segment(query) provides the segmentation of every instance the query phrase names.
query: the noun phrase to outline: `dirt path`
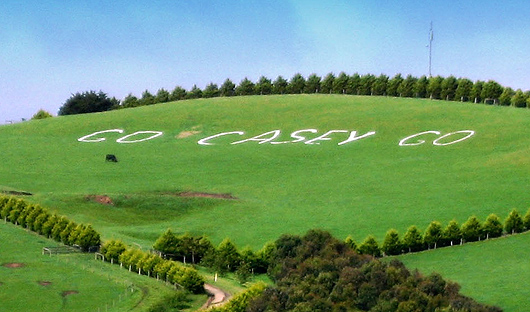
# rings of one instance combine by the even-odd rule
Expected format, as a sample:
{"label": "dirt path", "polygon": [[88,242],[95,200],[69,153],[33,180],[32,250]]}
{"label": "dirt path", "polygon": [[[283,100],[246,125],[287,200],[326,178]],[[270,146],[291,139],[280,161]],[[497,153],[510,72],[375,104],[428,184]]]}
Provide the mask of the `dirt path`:
{"label": "dirt path", "polygon": [[229,294],[225,292],[221,289],[210,284],[205,284],[204,287],[207,293],[211,295],[208,300],[201,308],[201,310],[203,310],[213,306],[218,306],[224,304],[230,298],[230,294]]}

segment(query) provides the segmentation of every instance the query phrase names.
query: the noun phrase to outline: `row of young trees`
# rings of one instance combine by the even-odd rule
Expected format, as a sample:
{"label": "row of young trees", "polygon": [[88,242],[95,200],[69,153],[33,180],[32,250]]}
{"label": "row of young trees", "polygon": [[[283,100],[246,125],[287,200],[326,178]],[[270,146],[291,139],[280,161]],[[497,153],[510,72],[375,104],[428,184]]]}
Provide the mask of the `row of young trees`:
{"label": "row of young trees", "polygon": [[39,234],[71,246],[78,246],[84,251],[89,251],[90,247],[98,248],[100,244],[100,234],[93,229],[91,225],[78,224],[67,219],[66,217],[51,213],[46,209],[37,204],[30,204],[22,199],[10,196],[0,196],[0,216],[5,222],[9,221],[16,225],[24,227]]}
{"label": "row of young trees", "polygon": [[390,229],[386,234],[382,245],[380,246],[373,235],[369,235],[358,247],[350,235],[345,241],[348,245],[362,254],[367,254],[378,257],[385,255],[396,255],[404,253],[420,251],[433,248],[449,246],[492,238],[499,237],[505,234],[510,234],[519,233],[530,230],[530,209],[524,217],[515,209],[513,209],[503,223],[496,214],[490,214],[482,224],[476,216],[471,216],[461,227],[456,220],[450,221],[445,228],[439,221],[432,221],[423,233],[414,225],[410,226],[402,238],[399,237],[398,231],[394,229]]}
{"label": "row of young trees", "polygon": [[159,237],[153,246],[154,250],[160,253],[166,258],[181,261],[185,263],[190,262],[194,264],[199,263],[204,266],[209,268],[220,274],[224,274],[228,272],[235,272],[240,282],[244,283],[254,273],[259,274],[266,273],[270,262],[270,256],[275,247],[270,243],[265,245],[260,251],[256,252],[247,247],[240,250],[228,238],[223,240],[217,247],[213,245],[209,239],[204,235],[198,236],[193,236],[188,233],[177,235],[169,229]]}
{"label": "row of young trees", "polygon": [[262,75],[256,83],[245,78],[237,85],[228,78],[220,85],[211,82],[202,90],[195,85],[190,90],[186,90],[180,86],[175,87],[172,91],[161,89],[155,94],[145,90],[139,98],[130,93],[121,103],[113,108],[126,108],[187,99],[253,95],[286,94],[312,94],[316,93],[330,94],[372,95],[402,97],[440,99],[454,101],[467,101],[477,103],[483,102],[507,106],[511,105],[517,107],[530,107],[530,91],[514,90],[509,87],[504,87],[494,80],[484,81],[473,81],[467,78],[445,77],[438,76],[434,77],[422,76],[418,78],[411,75],[403,76],[398,74],[391,78],[383,74],[376,76],[372,74],[360,75],[356,73],[351,76],[343,72],[336,76],[331,72],[323,78],[313,73],[306,78],[297,72],[289,81],[280,75],[274,81]]}
{"label": "row of young trees", "polygon": [[127,268],[131,271],[136,271],[140,274],[164,280],[169,283],[178,285],[187,290],[194,293],[204,293],[204,280],[197,270],[189,266],[183,265],[175,261],[164,259],[158,254],[146,252],[138,249],[128,248],[122,241],[112,240],[104,243],[101,247],[100,252],[106,261],[113,263],[119,263]]}

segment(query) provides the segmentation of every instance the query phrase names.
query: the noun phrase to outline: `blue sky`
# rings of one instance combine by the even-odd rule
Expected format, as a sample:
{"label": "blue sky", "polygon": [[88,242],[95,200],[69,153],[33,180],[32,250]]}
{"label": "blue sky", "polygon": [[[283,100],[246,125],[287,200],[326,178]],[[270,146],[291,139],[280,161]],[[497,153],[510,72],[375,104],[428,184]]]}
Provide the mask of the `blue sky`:
{"label": "blue sky", "polygon": [[398,74],[419,76],[428,74],[428,54],[429,24],[433,21],[434,31],[432,75],[464,77],[474,80],[495,80],[505,86],[530,90],[530,1],[419,1],[287,1],[283,0],[263,1],[133,1],[32,1],[3,0],[0,4],[0,122],[29,118],[41,108],[55,115],[60,107],[73,93],[94,90],[122,99],[129,93],[139,96],[146,89],[155,94],[160,87],[171,91],[177,84],[189,90],[195,84],[202,88],[211,82],[220,84],[228,77],[237,84],[245,77],[255,81],[263,75],[274,80],[279,74],[289,79],[297,72],[307,77],[313,73],[323,76],[330,72],[385,74],[391,76]]}

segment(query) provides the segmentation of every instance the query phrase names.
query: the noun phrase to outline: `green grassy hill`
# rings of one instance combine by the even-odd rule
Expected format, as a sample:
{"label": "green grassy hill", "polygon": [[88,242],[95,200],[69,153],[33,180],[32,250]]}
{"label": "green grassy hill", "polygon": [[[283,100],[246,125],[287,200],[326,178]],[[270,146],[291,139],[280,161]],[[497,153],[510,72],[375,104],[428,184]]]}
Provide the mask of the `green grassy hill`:
{"label": "green grassy hill", "polygon": [[[300,234],[311,228],[322,228],[342,239],[351,234],[357,242],[372,233],[381,241],[388,229],[395,228],[402,234],[413,223],[423,230],[433,219],[445,223],[454,218],[461,224],[472,214],[484,221],[488,214],[495,213],[503,218],[515,207],[524,214],[530,205],[530,195],[527,191],[530,169],[530,146],[526,137],[530,114],[529,110],[464,103],[413,99],[329,95],[301,95],[297,96],[263,96],[205,99],[170,103],[98,114],[69,116],[0,127],[0,189],[26,191],[35,194],[29,200],[39,202],[78,222],[91,223],[106,239],[119,238],[148,247],[166,229],[207,235],[217,243],[227,236],[240,247],[249,245],[255,249],[285,233]],[[422,145],[399,146],[401,139],[425,131],[439,131],[440,135],[471,129],[476,133],[466,140],[450,145],[441,146],[431,144],[439,135],[431,133],[405,141],[412,144],[425,139]],[[116,139],[138,131],[160,131],[161,136],[138,143],[117,143]],[[194,198],[176,196],[183,191],[231,195],[238,199]],[[297,134],[311,140],[331,130],[341,130],[311,144],[303,142],[279,144],[270,143],[295,140]],[[106,133],[91,137],[86,140],[106,137],[105,141],[94,143],[77,141],[83,136],[108,129],[121,129],[124,133]],[[262,135],[261,140],[230,144],[278,129],[282,133],[271,142],[264,142],[274,134]],[[108,195],[115,205],[102,205],[90,199],[89,195]],[[373,135],[341,145],[349,136],[352,130],[359,136],[375,130]],[[220,136],[207,141],[214,145],[199,145],[198,141],[210,136],[235,131],[245,133]],[[463,138],[466,132],[437,141],[442,144]],[[105,162],[105,154],[116,154],[119,163]],[[127,138],[133,140],[151,137],[152,133]],[[307,132],[290,133],[313,128],[317,133]]]}

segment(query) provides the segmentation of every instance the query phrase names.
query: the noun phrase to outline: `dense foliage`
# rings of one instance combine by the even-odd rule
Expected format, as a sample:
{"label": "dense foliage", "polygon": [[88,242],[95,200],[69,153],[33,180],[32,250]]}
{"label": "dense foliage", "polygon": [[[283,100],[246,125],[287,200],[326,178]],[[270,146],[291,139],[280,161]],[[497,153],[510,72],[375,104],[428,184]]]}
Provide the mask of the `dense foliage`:
{"label": "dense foliage", "polygon": [[105,93],[101,91],[97,92],[93,91],[87,91],[89,92],[77,93],[72,95],[61,107],[58,113],[60,115],[68,115],[88,113],[101,112],[111,110],[115,106],[119,106],[119,101],[114,98],[109,98]]}
{"label": "dense foliage", "polygon": [[377,260],[370,256],[357,254],[344,243],[332,237],[329,233],[317,230],[312,230],[303,236],[284,235],[276,241],[276,247],[270,269],[271,276],[276,283],[276,287],[270,287],[252,301],[246,310],[254,312],[263,311],[501,311],[500,308],[482,305],[460,294],[458,284],[446,281],[438,273],[424,276],[417,272],[409,272],[401,262],[394,260],[388,263]]}

